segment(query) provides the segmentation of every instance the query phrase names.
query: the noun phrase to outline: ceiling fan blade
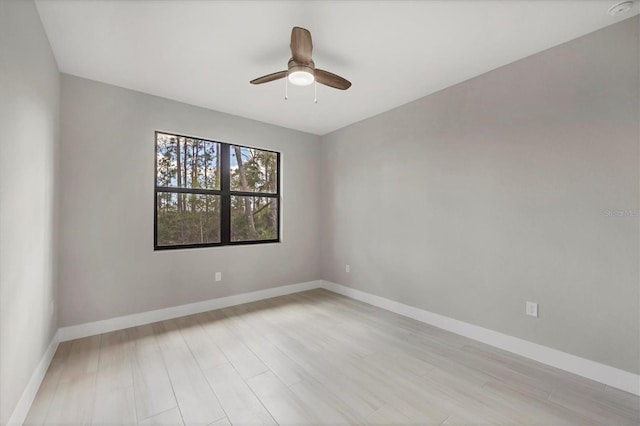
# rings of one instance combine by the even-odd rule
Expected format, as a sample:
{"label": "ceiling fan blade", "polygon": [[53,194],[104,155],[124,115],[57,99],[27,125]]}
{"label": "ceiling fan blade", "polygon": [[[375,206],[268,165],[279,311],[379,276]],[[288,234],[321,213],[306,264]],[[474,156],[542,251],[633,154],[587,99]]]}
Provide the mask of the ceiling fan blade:
{"label": "ceiling fan blade", "polygon": [[263,76],[250,81],[251,84],[260,84],[276,80],[283,78],[287,76],[287,71],[280,71],[274,73]]}
{"label": "ceiling fan blade", "polygon": [[307,64],[311,61],[312,55],[312,41],[310,32],[306,29],[299,27],[293,27],[291,35],[291,42],[290,47],[294,61],[300,64]]}
{"label": "ceiling fan blade", "polygon": [[351,82],[337,75],[324,70],[319,69],[315,69],[315,78],[317,82],[327,86],[342,90],[346,90],[351,86]]}

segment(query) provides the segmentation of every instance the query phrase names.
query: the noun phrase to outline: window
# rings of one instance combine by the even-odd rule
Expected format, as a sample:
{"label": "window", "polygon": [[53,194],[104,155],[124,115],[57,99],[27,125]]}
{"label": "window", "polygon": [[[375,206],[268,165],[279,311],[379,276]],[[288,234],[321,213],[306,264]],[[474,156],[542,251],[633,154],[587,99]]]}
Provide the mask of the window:
{"label": "window", "polygon": [[279,242],[279,219],[280,199],[279,184],[280,154],[276,152],[160,132],[156,132],[155,222],[154,237],[155,250],[275,242]]}

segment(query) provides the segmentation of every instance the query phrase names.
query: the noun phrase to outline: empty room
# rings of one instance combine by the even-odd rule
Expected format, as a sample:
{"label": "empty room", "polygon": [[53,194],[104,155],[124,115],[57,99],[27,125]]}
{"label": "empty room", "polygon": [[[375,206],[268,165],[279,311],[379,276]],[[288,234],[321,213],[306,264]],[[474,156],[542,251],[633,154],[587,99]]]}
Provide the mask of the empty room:
{"label": "empty room", "polygon": [[448,425],[640,425],[640,0],[325,0],[0,0],[0,425]]}

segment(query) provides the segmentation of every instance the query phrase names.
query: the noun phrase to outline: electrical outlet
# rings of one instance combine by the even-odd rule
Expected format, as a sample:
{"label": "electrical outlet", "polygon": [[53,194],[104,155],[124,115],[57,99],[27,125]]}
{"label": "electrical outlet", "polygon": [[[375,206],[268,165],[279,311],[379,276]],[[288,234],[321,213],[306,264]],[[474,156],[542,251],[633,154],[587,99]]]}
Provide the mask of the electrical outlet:
{"label": "electrical outlet", "polygon": [[350,265],[347,264],[345,268],[345,271],[348,273],[350,273]]}
{"label": "electrical outlet", "polygon": [[215,281],[218,282],[222,280],[222,273],[220,272],[216,272],[215,275]]}
{"label": "electrical outlet", "polygon": [[538,304],[534,302],[527,301],[526,304],[526,315],[536,317],[538,317]]}

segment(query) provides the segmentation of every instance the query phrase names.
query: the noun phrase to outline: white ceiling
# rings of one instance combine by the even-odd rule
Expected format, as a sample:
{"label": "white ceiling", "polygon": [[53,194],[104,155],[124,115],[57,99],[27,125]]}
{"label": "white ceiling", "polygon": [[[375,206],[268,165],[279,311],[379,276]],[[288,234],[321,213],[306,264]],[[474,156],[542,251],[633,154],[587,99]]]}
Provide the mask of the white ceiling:
{"label": "white ceiling", "polygon": [[[615,18],[605,12],[616,0],[577,0],[357,1],[119,1],[37,0],[37,7],[61,71],[67,73],[220,111],[321,135],[429,94],[522,58],[612,24],[638,13],[638,1],[631,12]],[[345,92],[318,85],[318,104],[313,103],[313,86],[300,88],[289,85],[289,101],[284,100],[284,79],[254,87],[248,81],[265,74],[285,69],[289,58],[290,31],[293,26],[301,26],[311,30],[314,46],[313,57],[317,67],[342,75],[354,84]]]}

